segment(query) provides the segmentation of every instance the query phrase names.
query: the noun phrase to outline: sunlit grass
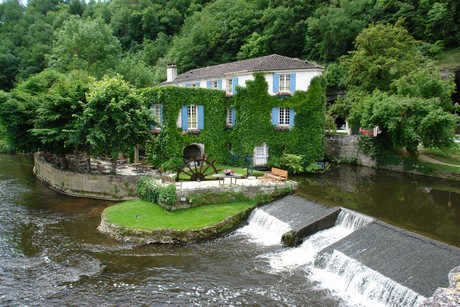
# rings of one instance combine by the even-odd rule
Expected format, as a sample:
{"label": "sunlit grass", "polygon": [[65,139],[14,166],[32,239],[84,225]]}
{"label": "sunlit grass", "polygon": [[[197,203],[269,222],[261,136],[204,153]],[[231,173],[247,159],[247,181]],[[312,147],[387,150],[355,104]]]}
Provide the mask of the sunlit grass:
{"label": "sunlit grass", "polygon": [[183,210],[168,211],[156,204],[140,200],[133,200],[117,204],[106,209],[104,212],[107,222],[113,224],[129,228],[149,231],[157,229],[173,229],[182,230],[199,229],[205,227],[210,226],[222,221],[226,218],[232,216],[256,205],[256,202],[241,202],[226,204],[218,204],[202,206]]}

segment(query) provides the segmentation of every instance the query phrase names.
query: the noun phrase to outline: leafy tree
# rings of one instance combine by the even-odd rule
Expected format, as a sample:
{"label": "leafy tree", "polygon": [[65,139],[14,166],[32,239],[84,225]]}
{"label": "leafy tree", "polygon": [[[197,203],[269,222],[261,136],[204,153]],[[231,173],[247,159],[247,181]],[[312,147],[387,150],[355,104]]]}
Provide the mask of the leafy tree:
{"label": "leafy tree", "polygon": [[34,128],[34,120],[36,117],[37,111],[40,106],[40,100],[39,98],[42,93],[46,93],[59,77],[58,73],[52,70],[46,70],[41,73],[33,76],[22,82],[10,93],[2,95],[0,103],[0,118],[5,128],[8,142],[12,149],[23,152],[33,152],[40,148],[40,139],[31,133],[31,129]]}
{"label": "leafy tree", "polygon": [[78,119],[76,135],[82,135],[81,130],[86,136],[86,141],[90,146],[92,154],[101,156],[106,154],[112,161],[112,171],[114,174],[116,167],[116,161],[120,153],[130,151],[134,146],[142,144],[150,137],[150,130],[151,118],[149,110],[141,98],[128,83],[123,80],[121,76],[118,75],[114,77],[109,77],[105,76],[103,79],[92,84],[87,99],[87,103],[82,115]]}
{"label": "leafy tree", "polygon": [[423,61],[422,57],[417,48],[418,43],[408,32],[402,25],[401,21],[393,25],[387,25],[379,23],[371,25],[360,33],[356,39],[355,44],[355,49],[345,56],[340,59],[341,65],[347,69],[348,73],[346,81],[346,87],[351,88],[355,87],[364,91],[371,92],[375,89],[379,89],[385,91],[389,90],[391,82],[419,68]]}
{"label": "leafy tree", "polygon": [[40,140],[42,144],[42,149],[57,155],[61,157],[61,164],[65,170],[68,166],[66,154],[74,150],[76,144],[71,141],[71,135],[75,128],[76,116],[81,115],[83,111],[83,106],[85,102],[85,96],[89,89],[89,85],[93,80],[87,73],[80,71],[73,71],[66,75],[61,75],[59,78],[48,91],[40,95],[41,103],[37,110],[36,116],[34,120],[34,127],[31,131],[33,135],[37,136]]}
{"label": "leafy tree", "polygon": [[353,122],[359,123],[361,127],[371,129],[377,125],[382,131],[383,135],[380,138],[388,139],[387,148],[405,148],[410,154],[416,154],[418,145],[421,144],[426,147],[437,147],[444,148],[451,145],[455,130],[456,116],[443,110],[439,104],[439,100],[435,98],[407,97],[396,95],[391,95],[377,90],[371,95],[367,95],[358,101],[356,105],[352,108],[349,119]]}
{"label": "leafy tree", "polygon": [[62,27],[56,34],[56,39],[50,57],[50,66],[64,72],[79,69],[86,70],[96,77],[100,77],[112,70],[114,70],[119,62],[121,52],[121,48],[117,39],[112,35],[111,30],[101,19],[91,20],[84,20],[73,17],[65,22]]}
{"label": "leafy tree", "polygon": [[347,53],[353,46],[353,42],[358,34],[372,21],[373,0],[363,0],[359,1],[351,0],[344,0],[340,1],[331,1],[330,5],[321,6],[316,10],[312,16],[307,19],[307,30],[305,44],[305,51],[309,58],[324,62],[329,62],[334,61],[341,56]]}

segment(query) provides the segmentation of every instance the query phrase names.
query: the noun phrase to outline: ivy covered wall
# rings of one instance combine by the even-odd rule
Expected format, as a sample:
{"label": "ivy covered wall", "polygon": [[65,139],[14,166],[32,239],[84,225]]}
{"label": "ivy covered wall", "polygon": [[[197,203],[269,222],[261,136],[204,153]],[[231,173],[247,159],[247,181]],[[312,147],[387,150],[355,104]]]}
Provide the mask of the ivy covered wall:
{"label": "ivy covered wall", "polygon": [[[322,160],[324,152],[325,108],[326,101],[325,92],[325,83],[323,77],[315,77],[311,82],[307,92],[298,91],[292,96],[269,96],[268,91],[268,85],[262,74],[256,74],[254,80],[246,82],[246,87],[237,87],[237,94],[227,98],[224,91],[195,88],[177,87],[171,86],[142,89],[142,95],[150,105],[162,104],[162,122],[155,134],[152,142],[146,146],[148,156],[150,161],[157,167],[171,158],[182,156],[184,147],[195,143],[204,144],[206,153],[212,161],[227,163],[230,143],[234,154],[253,155],[254,147],[266,143],[269,147],[269,153],[270,159],[277,159],[284,153],[303,155],[307,164],[316,160]],[[188,105],[204,106],[204,128],[198,131],[185,131],[177,126],[178,117],[182,107]],[[287,129],[279,130],[272,120],[272,110],[278,107],[283,107],[295,110],[294,126]],[[236,116],[235,124],[231,129],[226,128],[226,117],[228,108],[234,108]]]}

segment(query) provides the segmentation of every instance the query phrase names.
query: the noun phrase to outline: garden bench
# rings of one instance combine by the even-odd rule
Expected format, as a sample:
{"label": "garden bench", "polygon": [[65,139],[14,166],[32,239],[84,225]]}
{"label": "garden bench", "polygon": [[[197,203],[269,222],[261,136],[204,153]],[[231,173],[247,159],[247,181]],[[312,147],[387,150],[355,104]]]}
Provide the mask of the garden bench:
{"label": "garden bench", "polygon": [[288,179],[288,171],[272,167],[271,171],[265,173],[262,179],[277,180],[281,182],[282,180],[287,181]]}

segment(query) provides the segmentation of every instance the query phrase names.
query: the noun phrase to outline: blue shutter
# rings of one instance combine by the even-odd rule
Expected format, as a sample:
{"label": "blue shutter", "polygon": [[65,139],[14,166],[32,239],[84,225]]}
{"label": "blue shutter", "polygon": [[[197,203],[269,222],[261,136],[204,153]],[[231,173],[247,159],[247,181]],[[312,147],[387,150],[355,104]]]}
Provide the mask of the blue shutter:
{"label": "blue shutter", "polygon": [[195,85],[196,88],[199,88],[200,86],[200,82],[196,82]]}
{"label": "blue shutter", "polygon": [[191,85],[187,83],[183,85],[185,86],[183,87],[189,87]]}
{"label": "blue shutter", "polygon": [[273,109],[272,107],[272,124],[276,126],[278,125],[279,121],[279,109],[278,107],[274,107]]}
{"label": "blue shutter", "polygon": [[295,73],[291,73],[290,76],[290,92],[292,93],[296,91],[296,75]]}
{"label": "blue shutter", "polygon": [[197,106],[198,120],[198,129],[200,130],[204,129],[204,107],[203,105],[199,105]]}
{"label": "blue shutter", "polygon": [[222,89],[222,80],[218,80],[217,83],[218,89]]}
{"label": "blue shutter", "polygon": [[211,87],[212,82],[211,81],[207,81],[207,88],[210,89]]}
{"label": "blue shutter", "polygon": [[279,75],[276,73],[274,73],[273,76],[273,91],[274,93],[278,93],[279,91]]}
{"label": "blue shutter", "polygon": [[232,126],[235,126],[236,120],[236,112],[235,108],[233,108],[231,109],[232,119]]}
{"label": "blue shutter", "polygon": [[238,84],[238,78],[232,78],[232,94],[235,94],[236,92],[236,87]]}
{"label": "blue shutter", "polygon": [[292,108],[290,108],[289,111],[289,126],[292,127],[294,126],[294,121],[296,113],[294,109]]}
{"label": "blue shutter", "polygon": [[163,125],[163,108],[164,110],[162,103],[160,106],[160,124]]}
{"label": "blue shutter", "polygon": [[[150,124],[150,130],[154,130],[155,128],[156,127],[152,124]],[[153,119],[153,115],[152,110],[150,111],[151,113],[150,114]],[[153,108],[153,106],[151,106],[150,109],[154,109]]]}
{"label": "blue shutter", "polygon": [[187,130],[188,128],[188,121],[187,110],[187,106],[182,106],[182,111],[181,115],[182,127],[183,130]]}

